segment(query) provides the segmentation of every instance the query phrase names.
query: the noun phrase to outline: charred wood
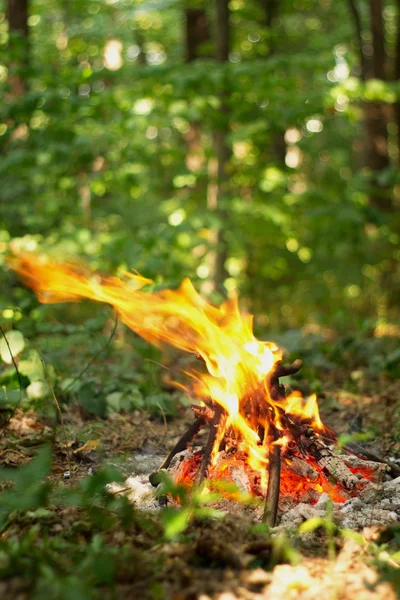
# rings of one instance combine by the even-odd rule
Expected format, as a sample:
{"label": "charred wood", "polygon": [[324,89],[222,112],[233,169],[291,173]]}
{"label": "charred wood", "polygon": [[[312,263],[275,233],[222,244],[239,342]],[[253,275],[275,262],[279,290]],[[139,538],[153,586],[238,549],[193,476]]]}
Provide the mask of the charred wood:
{"label": "charred wood", "polygon": [[311,479],[311,481],[316,481],[318,477],[318,472],[314,470],[312,466],[307,462],[301,458],[296,456],[285,457],[286,464],[289,469],[305,479]]}
{"label": "charred wood", "polygon": [[279,445],[274,444],[269,457],[268,474],[268,482],[263,520],[269,527],[274,527],[276,523],[280,490],[281,460],[281,449]]}
{"label": "charred wood", "polygon": [[206,423],[205,419],[202,417],[197,417],[195,421],[191,425],[182,436],[175,445],[164,460],[157,471],[153,473],[149,476],[150,483],[155,487],[159,484],[158,472],[164,469],[168,468],[173,458],[180,452],[186,449],[188,444],[194,439]]}
{"label": "charred wood", "polygon": [[213,449],[217,441],[218,432],[218,428],[220,424],[223,412],[223,409],[218,404],[215,408],[213,419],[209,422],[210,430],[209,435],[206,446],[204,450],[203,457],[195,478],[195,485],[199,486],[207,475],[211,462]]}
{"label": "charred wood", "polygon": [[345,464],[339,455],[336,455],[331,447],[326,444],[316,436],[306,441],[307,452],[314,458],[316,462],[323,470],[326,474],[332,477],[337,482],[342,485],[347,489],[352,489],[359,483],[359,479],[351,473],[350,469]]}
{"label": "charred wood", "polygon": [[353,454],[357,456],[364,457],[373,462],[380,463],[384,464],[388,466],[388,473],[394,478],[400,477],[400,467],[389,461],[378,456],[355,443],[351,442],[342,447],[344,450]]}

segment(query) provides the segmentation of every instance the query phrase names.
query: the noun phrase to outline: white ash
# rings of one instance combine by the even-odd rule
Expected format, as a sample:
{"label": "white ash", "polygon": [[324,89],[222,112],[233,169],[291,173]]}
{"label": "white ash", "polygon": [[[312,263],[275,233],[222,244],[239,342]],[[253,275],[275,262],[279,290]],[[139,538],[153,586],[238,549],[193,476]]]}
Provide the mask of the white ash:
{"label": "white ash", "polygon": [[152,512],[160,509],[160,505],[156,496],[155,490],[150,483],[147,475],[129,476],[123,484],[112,483],[107,486],[107,490],[111,493],[117,495],[122,494],[126,496],[133,505],[142,510]]}
{"label": "white ash", "polygon": [[[338,526],[359,530],[365,527],[388,524],[400,521],[400,478],[387,480],[387,466],[351,456],[342,455],[345,462],[351,468],[370,469],[374,481],[366,481],[360,473],[357,481],[365,487],[351,492],[353,496],[343,503],[332,502],[331,516]],[[328,504],[330,500],[328,493],[323,493],[319,496],[305,481],[304,489],[299,491],[295,498],[281,494],[279,503],[278,524],[277,530],[295,528],[308,519],[315,517],[326,517]],[[113,493],[126,494],[130,501],[140,509],[154,511],[160,508],[156,490],[150,484],[148,478],[149,473],[129,476],[123,485],[113,484],[107,488]],[[236,514],[242,513],[251,514],[256,521],[261,521],[264,507],[263,498],[257,498],[254,505],[247,505],[223,497],[212,506],[224,512]],[[252,489],[253,473],[242,461],[235,461],[228,465],[229,477],[243,494],[247,494]],[[168,470],[172,477],[178,479],[184,471],[188,461],[199,461],[201,452],[198,447],[178,454],[173,460]],[[312,466],[301,459],[291,462],[290,468],[294,470],[295,464],[299,475],[307,474],[310,479],[314,479]]]}
{"label": "white ash", "polygon": [[240,491],[250,493],[251,491],[251,486],[248,477],[245,477],[242,469],[238,467],[231,467],[229,471],[230,476],[233,482],[238,488]]}
{"label": "white ash", "polygon": [[[369,483],[367,487],[356,496],[343,503],[332,503],[332,517],[335,522],[342,527],[358,530],[375,525],[382,525],[400,521],[400,477],[380,484]],[[317,503],[312,505],[301,502],[294,507],[282,514],[279,527],[286,528],[298,527],[305,520],[316,517],[325,517],[327,513],[328,494],[322,493]]]}

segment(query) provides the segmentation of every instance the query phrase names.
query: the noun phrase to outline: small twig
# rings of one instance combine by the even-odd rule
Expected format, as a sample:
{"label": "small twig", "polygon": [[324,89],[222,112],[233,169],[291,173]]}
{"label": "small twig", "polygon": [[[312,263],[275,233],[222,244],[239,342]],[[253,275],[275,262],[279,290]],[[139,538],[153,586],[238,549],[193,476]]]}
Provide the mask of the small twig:
{"label": "small twig", "polygon": [[159,441],[163,442],[164,441],[167,434],[168,428],[166,416],[164,411],[160,403],[157,403],[157,405],[160,409],[161,414],[162,414],[164,426],[164,433],[162,439]]}
{"label": "small twig", "polygon": [[159,367],[163,368],[163,369],[168,371],[172,371],[173,370],[169,367],[165,365],[164,365],[158,361],[152,359],[146,358],[145,357],[144,362],[148,362],[156,365]]}
{"label": "small twig", "polygon": [[128,491],[131,491],[132,488],[128,487],[124,487],[126,488],[119,489],[116,491],[110,492],[114,495],[118,495],[123,494]]}
{"label": "small twig", "polygon": [[66,451],[67,459],[68,469],[70,473],[70,477],[72,477],[71,459],[70,450],[68,443],[68,437],[61,409],[48,373],[46,365],[42,357],[40,357],[47,383],[50,389],[52,397],[59,415],[61,426],[63,430],[65,442]]}
{"label": "small twig", "polygon": [[17,405],[13,409],[2,428],[0,431],[0,437],[2,436],[5,430],[8,426],[12,417],[15,415],[16,410],[20,407],[22,399],[22,381],[20,373],[9,343],[4,331],[0,325],[0,331],[4,339],[11,357],[12,362],[16,372],[19,386],[19,397]]}
{"label": "small twig", "polygon": [[98,358],[101,354],[107,350],[116,333],[117,327],[119,320],[118,313],[115,313],[115,320],[114,324],[113,329],[107,341],[94,356],[90,359],[86,365],[80,372],[69,384],[63,391],[66,392],[73,386],[75,382],[79,380],[82,376],[91,366]]}

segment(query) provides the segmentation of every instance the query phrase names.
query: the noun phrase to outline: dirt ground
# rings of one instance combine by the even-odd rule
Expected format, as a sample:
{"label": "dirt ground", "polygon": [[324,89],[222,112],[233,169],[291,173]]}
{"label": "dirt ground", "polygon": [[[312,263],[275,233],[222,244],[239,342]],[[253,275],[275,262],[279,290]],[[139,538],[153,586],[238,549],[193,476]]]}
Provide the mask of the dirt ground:
{"label": "dirt ground", "polygon": [[[127,531],[112,529],[105,532],[108,543],[120,547],[129,547],[132,554],[131,569],[125,566],[117,575],[113,591],[104,590],[103,597],[185,600],[253,600],[269,599],[330,600],[391,600],[396,598],[396,582],[380,581],[388,568],[393,575],[399,564],[392,558],[393,546],[377,544],[383,530],[368,528],[362,531],[357,539],[347,539],[336,532],[330,550],[326,533],[320,529],[304,537],[271,539],[270,535],[259,531],[248,514],[227,516],[222,519],[194,519],[184,533],[175,542],[163,539],[159,515],[147,515],[154,527],[151,532],[139,526]],[[46,421],[32,411],[16,411],[0,444],[0,460],[3,466],[12,467],[29,463],[37,448],[47,440],[53,444],[53,464],[50,479],[54,485],[76,486],[80,480],[108,463],[116,464],[129,476],[130,458],[151,455],[160,460],[178,439],[192,418],[190,409],[183,409],[179,418],[171,421],[150,418],[145,414],[115,415],[107,420],[83,418],[78,408],[65,409],[62,422],[54,432]],[[383,456],[400,457],[400,443],[387,424],[394,423],[399,406],[400,384],[380,379],[372,385],[362,384],[356,393],[342,390],[339,376],[327,382],[320,403],[323,421],[339,433],[348,432],[351,422],[381,433],[367,444]],[[69,507],[53,511],[49,534],[55,536],[70,529],[81,519],[80,508]],[[9,577],[0,582],[0,598],[31,598],[31,594],[19,577]],[[2,541],[25,530],[26,522],[17,519],[0,533]],[[76,544],[86,544],[89,534],[76,531]]]}

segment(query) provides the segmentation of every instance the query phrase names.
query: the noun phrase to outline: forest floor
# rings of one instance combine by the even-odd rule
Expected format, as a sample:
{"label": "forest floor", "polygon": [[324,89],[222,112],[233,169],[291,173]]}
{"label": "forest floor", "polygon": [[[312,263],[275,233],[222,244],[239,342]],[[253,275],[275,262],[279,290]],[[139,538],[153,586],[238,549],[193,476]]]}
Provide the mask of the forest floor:
{"label": "forest floor", "polygon": [[[17,409],[3,431],[0,446],[1,475],[0,514],[3,518],[0,539],[0,598],[35,598],[68,599],[115,598],[153,600],[259,600],[263,599],[392,600],[400,594],[400,524],[383,527],[368,527],[352,536],[337,529],[320,527],[306,534],[273,535],[263,526],[252,521],[249,511],[219,518],[204,518],[202,510],[195,510],[186,528],[176,536],[166,534],[166,527],[176,515],[173,509],[147,513],[131,508],[122,494],[116,497],[105,492],[105,484],[113,480],[114,472],[105,470],[118,466],[123,478],[131,474],[133,460],[150,455],[161,461],[191,420],[191,409],[183,406],[175,418],[156,418],[141,410],[126,414],[114,413],[106,419],[88,416],[77,404],[64,407],[61,423],[54,427],[49,418],[38,411]],[[400,401],[400,381],[383,376],[370,377],[364,372],[354,372],[349,386],[349,372],[344,368],[338,367],[325,375],[318,394],[323,421],[340,434],[355,429],[372,432],[368,446],[382,456],[400,459],[400,438],[398,424]],[[51,466],[46,466],[46,455],[36,451],[46,444],[51,447]],[[299,380],[299,388],[308,383]]]}

